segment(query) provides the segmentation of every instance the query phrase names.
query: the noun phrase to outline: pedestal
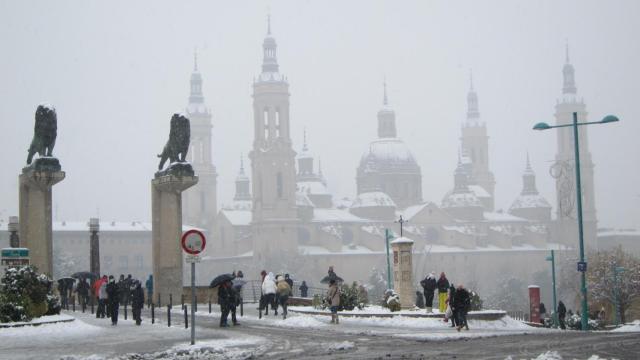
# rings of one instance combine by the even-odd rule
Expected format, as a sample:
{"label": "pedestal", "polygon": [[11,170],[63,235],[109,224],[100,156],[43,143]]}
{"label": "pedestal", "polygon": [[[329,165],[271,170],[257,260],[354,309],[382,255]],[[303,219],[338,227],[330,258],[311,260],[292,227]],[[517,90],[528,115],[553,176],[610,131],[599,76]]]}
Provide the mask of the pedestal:
{"label": "pedestal", "polygon": [[530,304],[530,321],[534,323],[540,323],[540,287],[536,285],[530,285],[528,288]]}
{"label": "pedestal", "polygon": [[152,182],[152,245],[154,293],[159,295],[168,300],[171,293],[174,301],[178,301],[183,292],[183,260],[180,242],[182,234],[182,198],[181,193],[198,182],[198,177],[191,172],[191,176],[182,176],[174,174],[169,171],[157,173]]}
{"label": "pedestal", "polygon": [[66,172],[61,171],[58,160],[54,158],[41,158],[34,161],[32,165],[24,168],[19,177],[19,214],[20,242],[22,246],[30,249],[30,263],[38,268],[38,271],[51,277],[53,273],[52,248],[52,186],[63,180]]}
{"label": "pedestal", "polygon": [[416,306],[414,302],[415,296],[415,289],[413,284],[412,253],[413,240],[404,237],[400,237],[391,242],[393,253],[393,265],[394,287],[394,291],[399,295],[402,309],[412,309]]}

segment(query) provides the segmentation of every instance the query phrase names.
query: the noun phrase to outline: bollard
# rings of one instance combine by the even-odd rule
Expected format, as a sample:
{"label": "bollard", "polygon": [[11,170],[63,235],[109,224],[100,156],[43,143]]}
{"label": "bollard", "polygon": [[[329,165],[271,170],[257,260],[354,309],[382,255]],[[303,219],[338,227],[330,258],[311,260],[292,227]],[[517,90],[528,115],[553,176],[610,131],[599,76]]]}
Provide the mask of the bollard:
{"label": "bollard", "polygon": [[184,317],[185,329],[189,328],[188,327],[188,318],[187,307],[185,306],[183,306],[184,313]]}
{"label": "bollard", "polygon": [[156,323],[155,322],[155,307],[153,303],[151,303],[151,310],[152,324]]}
{"label": "bollard", "polygon": [[208,305],[209,314],[211,314],[212,308],[211,302],[211,298],[209,298]]}
{"label": "bollard", "polygon": [[127,302],[125,302],[124,307],[124,319],[127,320]]}
{"label": "bollard", "polygon": [[91,299],[91,313],[93,316],[94,312],[94,301],[95,303],[94,299],[95,300],[93,296]]}
{"label": "bollard", "polygon": [[171,306],[169,305],[167,305],[167,322],[169,328],[171,325]]}
{"label": "bollard", "polygon": [[240,298],[240,315],[242,318],[243,314],[243,298]]}
{"label": "bollard", "polygon": [[161,299],[161,295],[159,292],[158,297],[158,307],[161,308],[162,306]]}
{"label": "bollard", "polygon": [[197,300],[197,294],[195,297],[195,304],[194,309],[197,314],[198,309],[197,308],[198,301]]}
{"label": "bollard", "polygon": [[169,294],[169,305],[172,306],[172,294]]}
{"label": "bollard", "polygon": [[181,297],[181,307],[183,308],[185,307],[184,300],[184,294],[182,294]]}
{"label": "bollard", "polygon": [[76,311],[75,307],[76,309],[75,304],[75,297],[72,303],[72,311],[74,312]]}

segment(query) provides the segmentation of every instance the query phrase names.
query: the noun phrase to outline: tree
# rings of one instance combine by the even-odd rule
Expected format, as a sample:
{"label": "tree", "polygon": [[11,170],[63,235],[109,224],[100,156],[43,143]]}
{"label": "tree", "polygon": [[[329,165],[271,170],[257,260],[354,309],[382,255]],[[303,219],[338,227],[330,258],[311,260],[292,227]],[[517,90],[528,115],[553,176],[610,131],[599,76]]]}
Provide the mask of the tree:
{"label": "tree", "polygon": [[35,267],[31,266],[25,266],[20,268],[10,267],[5,269],[5,273],[0,282],[0,322],[21,321],[28,321],[35,317],[39,317],[43,315],[52,315],[60,312],[60,306],[57,298],[52,293],[52,282],[46,275],[37,273]]}
{"label": "tree", "polygon": [[[622,323],[626,320],[625,313],[633,301],[640,298],[640,260],[636,257],[624,252],[620,246],[614,250],[593,252],[588,255],[589,263],[587,272],[588,294],[593,301],[609,303],[615,308],[617,300],[619,302]],[[615,277],[615,268],[621,267],[623,271],[618,273]]]}
{"label": "tree", "polygon": [[526,295],[527,287],[521,279],[504,277],[498,280],[498,286],[496,290],[486,298],[486,308],[492,308],[510,311],[528,311],[529,307],[529,302]]}

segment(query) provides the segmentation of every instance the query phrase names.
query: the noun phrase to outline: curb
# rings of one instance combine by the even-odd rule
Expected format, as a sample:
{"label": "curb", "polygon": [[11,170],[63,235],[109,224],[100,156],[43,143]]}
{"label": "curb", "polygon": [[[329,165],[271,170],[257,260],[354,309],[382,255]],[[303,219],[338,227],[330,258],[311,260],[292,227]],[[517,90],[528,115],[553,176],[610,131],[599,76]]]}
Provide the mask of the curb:
{"label": "curb", "polygon": [[75,321],[75,318],[71,318],[69,319],[64,319],[58,320],[46,321],[35,323],[20,323],[16,324],[8,323],[1,323],[0,325],[0,329],[3,328],[13,328],[29,326],[36,326],[48,324],[62,323]]}
{"label": "curb", "polygon": [[[340,317],[370,318],[391,318],[396,317],[419,318],[430,318],[443,319],[445,314],[429,314],[425,313],[407,314],[406,313],[402,314],[383,313],[379,314],[371,313],[356,313],[340,312]],[[506,312],[501,311],[497,311],[492,313],[467,313],[467,319],[472,320],[481,320],[488,321],[499,320],[503,318],[507,315]],[[293,308],[289,308],[288,311],[301,314],[328,316],[332,314],[329,312],[319,311],[297,310]]]}

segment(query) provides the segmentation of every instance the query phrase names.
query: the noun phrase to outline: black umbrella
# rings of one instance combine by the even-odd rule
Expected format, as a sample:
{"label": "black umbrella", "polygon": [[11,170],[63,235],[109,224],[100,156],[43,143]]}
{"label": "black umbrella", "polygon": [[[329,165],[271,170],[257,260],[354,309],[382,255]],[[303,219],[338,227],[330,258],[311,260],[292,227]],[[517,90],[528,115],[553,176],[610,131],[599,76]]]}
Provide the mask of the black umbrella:
{"label": "black umbrella", "polygon": [[82,279],[86,279],[88,278],[92,280],[94,280],[98,278],[99,277],[95,274],[87,271],[80,271],[82,272],[77,272],[71,275],[72,278]]}
{"label": "black umbrella", "polygon": [[320,282],[326,284],[328,284],[332,279],[336,281],[338,283],[340,283],[344,281],[341,277],[337,276],[334,272],[332,275],[328,275],[323,278]]}
{"label": "black umbrella", "polygon": [[212,288],[216,287],[225,282],[233,280],[235,276],[231,274],[226,273],[228,274],[223,274],[219,275],[211,281],[210,286]]}

